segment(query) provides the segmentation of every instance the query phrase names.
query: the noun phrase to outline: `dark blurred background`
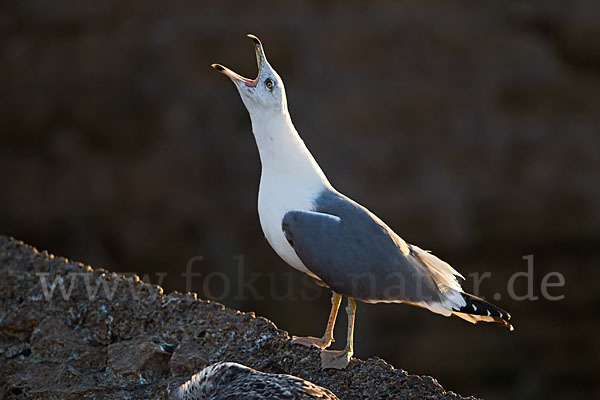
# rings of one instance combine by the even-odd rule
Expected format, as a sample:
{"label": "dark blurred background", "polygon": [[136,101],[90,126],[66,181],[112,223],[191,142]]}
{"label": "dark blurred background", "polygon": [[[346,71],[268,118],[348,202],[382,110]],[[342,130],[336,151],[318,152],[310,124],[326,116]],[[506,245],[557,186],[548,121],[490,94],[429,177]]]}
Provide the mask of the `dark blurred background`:
{"label": "dark blurred background", "polygon": [[[329,291],[316,289],[277,257],[263,238],[256,210],[260,165],[247,114],[232,83],[209,67],[218,61],[246,76],[255,77],[256,66],[248,31],[261,37],[269,60],[285,80],[293,122],[335,187],[369,207],[408,241],[435,252],[465,274],[491,272],[478,292],[511,312],[516,330],[512,334],[492,326],[475,326],[404,305],[359,305],[355,337],[357,357],[379,356],[401,369],[437,377],[446,389],[492,399],[513,398],[537,399],[600,396],[600,269],[600,2],[594,0],[505,2],[391,1],[228,2],[178,1],[160,4],[144,1],[3,0],[0,6],[0,232],[61,255],[115,271],[145,273],[154,284],[165,271],[164,290],[187,290],[181,274],[195,255],[205,258],[192,264],[195,273],[223,272],[208,283],[195,277],[191,289],[230,306],[264,316],[295,335],[322,334],[329,309]],[[527,270],[526,255],[534,255],[533,289],[538,301],[510,299],[507,288],[510,275]],[[565,287],[551,288],[550,294],[566,296],[560,302],[543,299],[540,289],[545,274],[555,271],[565,276]],[[252,285],[265,299],[237,295],[236,282],[261,272]],[[278,296],[288,289],[321,294],[311,301]],[[339,348],[345,343],[345,316],[341,312],[336,333]],[[518,278],[515,291],[525,294],[527,279]],[[243,279],[234,256],[243,255]],[[229,292],[221,276],[231,277]]]}

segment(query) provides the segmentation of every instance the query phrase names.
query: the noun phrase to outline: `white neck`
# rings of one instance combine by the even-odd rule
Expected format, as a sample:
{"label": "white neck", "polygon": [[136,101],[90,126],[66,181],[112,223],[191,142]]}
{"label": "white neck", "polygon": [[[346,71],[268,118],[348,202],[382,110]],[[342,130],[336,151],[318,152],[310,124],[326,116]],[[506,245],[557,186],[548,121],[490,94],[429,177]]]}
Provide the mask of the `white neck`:
{"label": "white neck", "polygon": [[290,184],[313,187],[318,186],[329,186],[328,180],[294,127],[288,112],[284,109],[280,112],[264,114],[255,112],[251,114],[253,132],[259,151],[262,167],[262,175],[261,179],[278,177],[288,179]]}
{"label": "white neck", "polygon": [[253,131],[260,154],[262,169],[258,200],[258,211],[262,228],[267,240],[276,252],[291,266],[310,275],[314,276],[300,260],[293,249],[287,241],[282,230],[282,220],[286,212],[290,210],[303,210],[310,211],[314,210],[314,201],[324,189],[332,188],[326,177],[306,147],[293,125],[287,111],[279,112],[270,111],[267,115],[258,113],[254,109],[251,115]]}

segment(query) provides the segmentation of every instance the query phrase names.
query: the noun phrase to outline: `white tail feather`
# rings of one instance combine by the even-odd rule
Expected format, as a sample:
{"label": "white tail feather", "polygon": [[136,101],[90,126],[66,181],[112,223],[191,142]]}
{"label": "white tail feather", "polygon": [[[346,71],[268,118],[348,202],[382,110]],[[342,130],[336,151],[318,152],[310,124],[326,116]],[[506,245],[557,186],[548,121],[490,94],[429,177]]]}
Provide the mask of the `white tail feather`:
{"label": "white tail feather", "polygon": [[452,310],[465,306],[466,302],[461,294],[463,291],[457,277],[464,279],[462,275],[447,263],[443,261],[434,255],[414,245],[409,245],[411,255],[417,257],[426,268],[431,275],[438,287],[442,295],[442,302],[435,305],[433,304],[428,307],[431,311],[446,315],[450,315]]}

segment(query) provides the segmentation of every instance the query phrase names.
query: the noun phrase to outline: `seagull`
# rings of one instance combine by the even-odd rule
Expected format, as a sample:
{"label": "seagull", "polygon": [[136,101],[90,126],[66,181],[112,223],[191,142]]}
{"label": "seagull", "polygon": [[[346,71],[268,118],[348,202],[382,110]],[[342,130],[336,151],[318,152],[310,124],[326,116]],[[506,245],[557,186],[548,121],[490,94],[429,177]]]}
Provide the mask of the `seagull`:
{"label": "seagull", "polygon": [[[262,44],[256,36],[248,34],[254,45],[259,75],[254,79],[248,79],[219,64],[212,64],[213,68],[230,78],[234,83],[249,114],[262,165],[258,202],[259,219],[266,239],[273,249],[287,264],[311,277],[320,285],[332,289],[331,309],[324,335],[320,337],[293,337],[293,343],[321,349],[321,368],[345,369],[353,354],[353,334],[357,300],[368,303],[403,303],[420,307],[445,316],[454,315],[472,323],[490,322],[512,330],[509,313],[475,296],[464,292],[459,281],[463,276],[448,264],[429,252],[406,242],[379,218],[363,206],[334,189],[300,137],[291,120],[283,81],[267,61]],[[344,350],[326,350],[333,341],[333,330],[343,295],[347,298],[347,342]]]}
{"label": "seagull", "polygon": [[219,362],[208,366],[193,376],[174,391],[171,400],[226,400],[230,399],[249,400],[260,400],[264,399],[283,400],[303,399],[308,400],[340,400],[331,391],[293,375],[264,373],[235,362]]}

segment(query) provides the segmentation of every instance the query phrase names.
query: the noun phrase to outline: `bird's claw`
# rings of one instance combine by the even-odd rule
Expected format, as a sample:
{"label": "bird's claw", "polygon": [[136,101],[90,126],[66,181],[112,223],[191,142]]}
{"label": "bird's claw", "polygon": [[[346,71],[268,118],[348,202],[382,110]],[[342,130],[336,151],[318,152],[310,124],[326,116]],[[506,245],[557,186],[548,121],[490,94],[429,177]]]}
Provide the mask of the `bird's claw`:
{"label": "bird's claw", "polygon": [[312,337],[301,337],[293,336],[292,340],[292,344],[296,344],[301,345],[308,347],[316,347],[320,349],[324,349],[330,346],[334,339],[328,339]]}
{"label": "bird's claw", "polygon": [[321,350],[321,369],[342,369],[346,368],[349,363],[353,353],[352,351],[344,350]]}

